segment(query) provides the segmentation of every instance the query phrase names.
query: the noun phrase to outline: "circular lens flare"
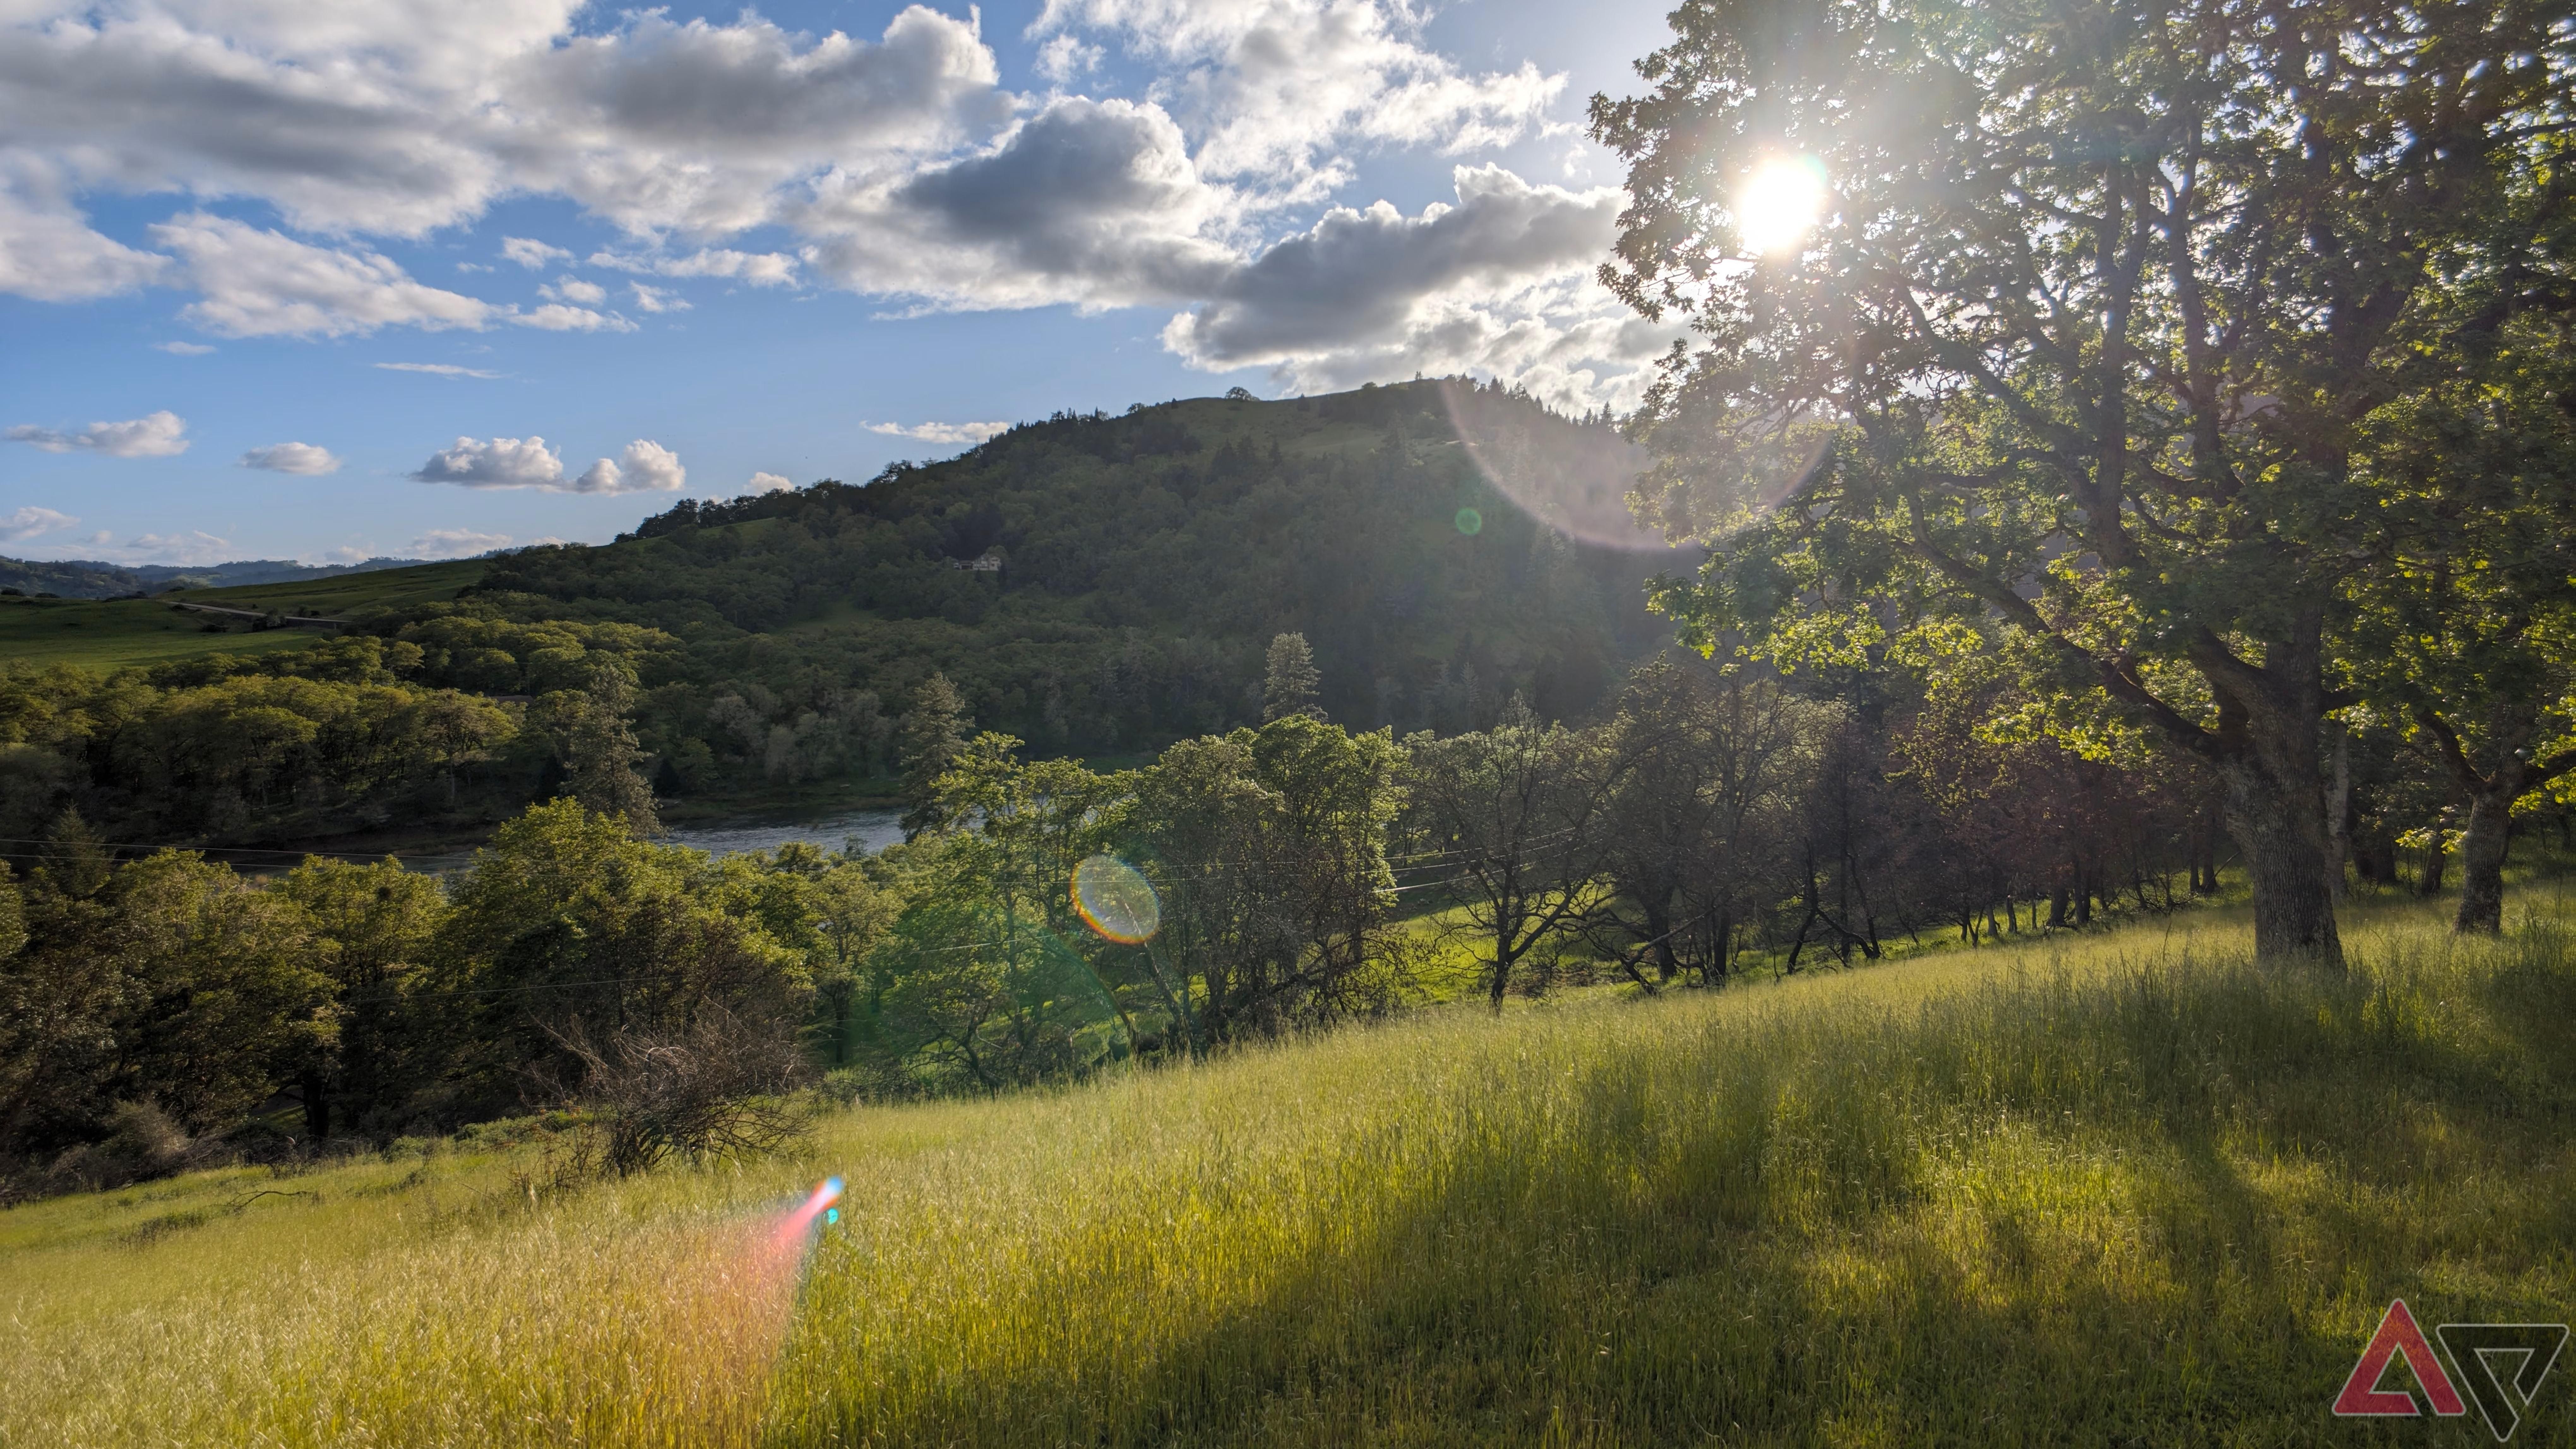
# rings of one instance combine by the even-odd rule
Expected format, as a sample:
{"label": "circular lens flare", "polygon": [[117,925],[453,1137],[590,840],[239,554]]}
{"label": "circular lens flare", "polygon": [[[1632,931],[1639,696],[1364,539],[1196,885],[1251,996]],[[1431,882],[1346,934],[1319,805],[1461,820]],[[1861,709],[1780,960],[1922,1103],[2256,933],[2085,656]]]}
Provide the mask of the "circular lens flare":
{"label": "circular lens flare", "polygon": [[1159,930],[1159,902],[1151,883],[1136,869],[1110,856],[1098,853],[1077,863],[1072,876],[1072,900],[1077,913],[1088,927],[1104,938],[1122,944],[1142,944]]}
{"label": "circular lens flare", "polygon": [[1748,252],[1763,255],[1793,254],[1822,218],[1827,198],[1826,174],[1820,162],[1808,157],[1771,160],[1758,167],[1737,191],[1733,207],[1738,232]]}
{"label": "circular lens flare", "polygon": [[1454,521],[1457,531],[1463,535],[1474,536],[1481,532],[1483,521],[1480,511],[1472,507],[1462,507],[1457,511]]}

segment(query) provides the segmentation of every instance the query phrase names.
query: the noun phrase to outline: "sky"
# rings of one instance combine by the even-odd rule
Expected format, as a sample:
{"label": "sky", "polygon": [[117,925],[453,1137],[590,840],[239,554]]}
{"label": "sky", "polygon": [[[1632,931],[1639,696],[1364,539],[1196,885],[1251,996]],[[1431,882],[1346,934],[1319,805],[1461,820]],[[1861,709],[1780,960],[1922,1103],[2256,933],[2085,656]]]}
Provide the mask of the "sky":
{"label": "sky", "polygon": [[1637,91],[1632,62],[1662,42],[1664,0],[1577,5],[1536,0],[1059,0],[948,8],[834,1],[622,10],[558,0],[0,0],[0,554],[137,563],[462,556],[541,541],[601,542],[676,501],[874,475],[891,460],[948,457],[1015,421],[1245,388],[1269,398],[1456,372],[1514,383],[1566,410],[1631,406],[1674,331],[1628,314],[1590,278],[1616,233],[1621,168],[1583,134],[1589,96]]}

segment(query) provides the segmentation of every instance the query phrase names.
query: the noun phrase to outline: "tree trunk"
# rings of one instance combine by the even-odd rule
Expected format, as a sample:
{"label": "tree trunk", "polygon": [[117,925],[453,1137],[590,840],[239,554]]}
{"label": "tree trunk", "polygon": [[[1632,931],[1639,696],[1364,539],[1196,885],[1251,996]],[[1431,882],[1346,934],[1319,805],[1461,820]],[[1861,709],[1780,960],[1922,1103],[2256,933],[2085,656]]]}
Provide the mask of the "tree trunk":
{"label": "tree trunk", "polygon": [[2256,957],[2265,961],[2310,955],[2328,964],[2342,964],[2327,864],[2323,794],[2313,774],[2284,782],[2249,752],[2221,762],[2220,772],[2227,785],[2225,821],[2244,862],[2253,891]]}
{"label": "tree trunk", "polygon": [[2502,872],[2509,847],[2512,801],[2519,792],[2520,771],[2508,769],[2514,778],[2473,794],[2468,826],[2461,843],[2462,888],[2453,928],[2460,933],[2500,934],[2503,897]]}
{"label": "tree trunk", "polygon": [[2288,638],[2269,645],[2263,666],[2246,666],[2212,636],[2194,653],[2220,705],[2212,759],[2223,784],[2223,818],[2248,871],[2255,921],[2256,959],[2274,961],[2302,957],[2340,968],[2342,957],[2335,917],[2329,834],[2320,749],[2325,703],[2321,665],[2323,612],[2309,609]]}
{"label": "tree trunk", "polygon": [[2349,896],[2345,867],[2352,854],[2352,799],[2349,732],[2337,726],[2332,756],[2332,774],[2326,800],[2328,839],[2326,867],[2330,891],[2338,901]]}

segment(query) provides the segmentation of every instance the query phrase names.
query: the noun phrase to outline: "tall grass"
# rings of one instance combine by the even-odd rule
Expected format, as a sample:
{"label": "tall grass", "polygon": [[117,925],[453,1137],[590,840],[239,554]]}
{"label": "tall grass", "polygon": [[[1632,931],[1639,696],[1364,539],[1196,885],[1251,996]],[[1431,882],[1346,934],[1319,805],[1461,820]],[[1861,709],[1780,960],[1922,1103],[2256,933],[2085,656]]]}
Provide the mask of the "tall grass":
{"label": "tall grass", "polygon": [[[2390,908],[2351,924],[2349,975],[2246,965],[2243,920],[2216,912],[2113,934],[1643,1002],[1612,993],[1492,1015],[1460,1009],[1048,1095],[840,1115],[796,1158],[741,1171],[677,1172],[532,1201],[526,1158],[455,1156],[348,1167],[283,1184],[220,1176],[0,1213],[0,1443],[505,1444],[1759,1443],[2296,1443],[2390,1432],[2336,1423],[2325,1409],[2389,1297],[2405,1294],[2424,1320],[2566,1320],[2575,1304],[2576,939],[2551,911],[2495,944],[2453,942],[2429,911]],[[763,1248],[760,1217],[827,1170],[849,1178],[845,1212],[802,1267]],[[2515,1442],[2576,1443],[2576,1403],[2554,1379]],[[313,1192],[206,1215],[265,1185]]]}

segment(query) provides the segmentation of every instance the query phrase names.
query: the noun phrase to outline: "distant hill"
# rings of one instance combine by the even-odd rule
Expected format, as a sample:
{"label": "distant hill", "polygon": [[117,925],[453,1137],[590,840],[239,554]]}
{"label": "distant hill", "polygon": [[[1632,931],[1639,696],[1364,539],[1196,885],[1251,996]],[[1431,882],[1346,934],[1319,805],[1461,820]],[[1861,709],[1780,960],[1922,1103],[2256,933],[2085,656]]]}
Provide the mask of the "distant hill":
{"label": "distant hill", "polygon": [[101,599],[162,592],[169,589],[233,587],[296,581],[414,566],[422,560],[376,557],[355,564],[316,566],[281,560],[250,560],[198,566],[149,565],[129,566],[99,561],[37,561],[0,558],[0,588],[11,588],[28,595],[47,593],[71,599]]}
{"label": "distant hill", "polygon": [[899,712],[933,668],[959,682],[983,725],[1011,730],[1043,752],[1121,753],[1258,718],[1262,648],[1277,631],[1301,630],[1313,644],[1328,713],[1353,727],[1462,729],[1490,720],[1516,692],[1546,715],[1573,716],[1598,703],[1628,663],[1666,643],[1670,627],[1644,610],[1644,583],[1697,562],[1634,525],[1621,500],[1642,459],[1605,421],[1560,418],[1523,397],[1463,383],[1425,382],[1301,400],[1201,399],[1024,424],[950,461],[890,467],[864,486],[833,482],[726,502],[685,501],[610,545],[527,548],[496,558],[465,600],[380,622],[428,645],[432,678],[494,693],[533,692],[567,668],[561,644],[457,634],[438,614],[648,626],[679,644],[642,658],[646,742],[693,774],[731,783],[799,777],[798,739],[868,733],[865,720]]}

